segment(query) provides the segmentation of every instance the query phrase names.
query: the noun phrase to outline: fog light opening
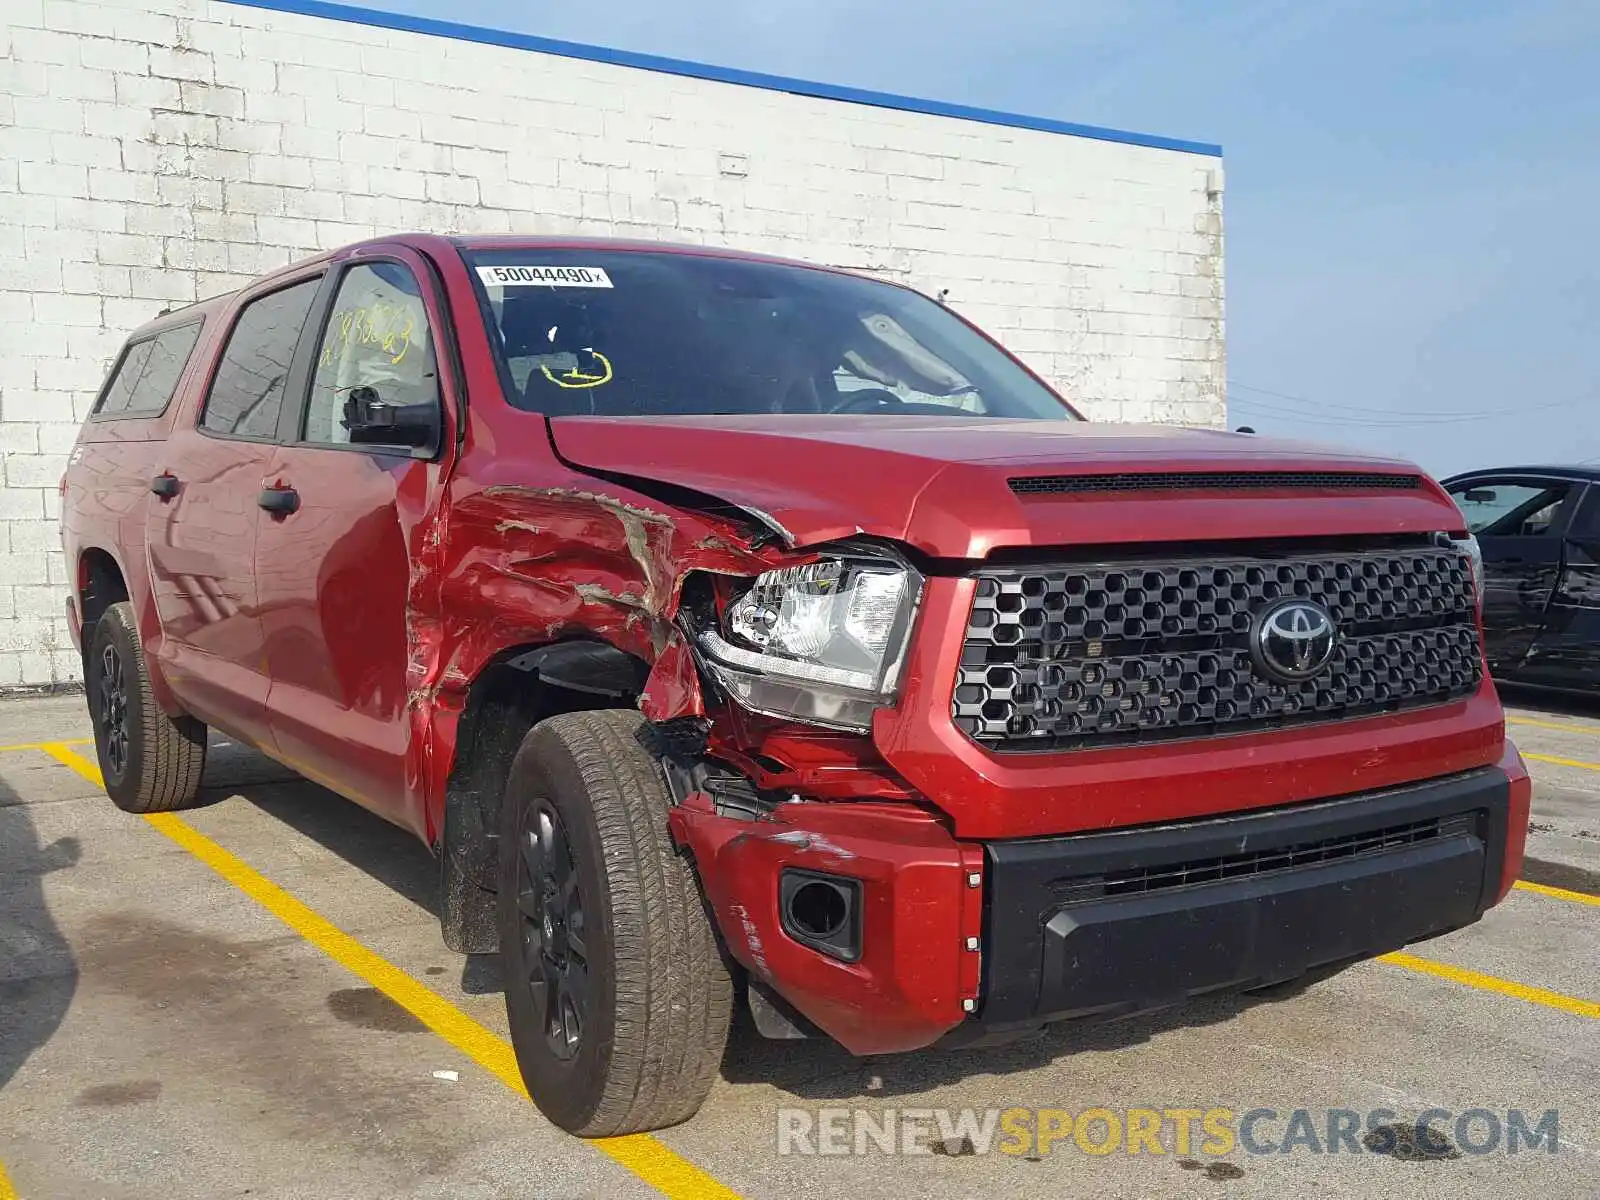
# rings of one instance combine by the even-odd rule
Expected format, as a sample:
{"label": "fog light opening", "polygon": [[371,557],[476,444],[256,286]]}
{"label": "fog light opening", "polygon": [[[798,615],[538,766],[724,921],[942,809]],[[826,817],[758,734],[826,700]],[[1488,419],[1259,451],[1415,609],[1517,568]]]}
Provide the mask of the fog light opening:
{"label": "fog light opening", "polygon": [[784,869],[780,879],[780,911],[783,928],[795,940],[832,957],[851,962],[858,960],[861,952],[860,880],[793,869]]}
{"label": "fog light opening", "polygon": [[830,883],[819,880],[811,880],[802,884],[790,898],[789,907],[792,923],[799,932],[816,939],[831,939],[843,931],[849,914],[849,905],[842,889]]}

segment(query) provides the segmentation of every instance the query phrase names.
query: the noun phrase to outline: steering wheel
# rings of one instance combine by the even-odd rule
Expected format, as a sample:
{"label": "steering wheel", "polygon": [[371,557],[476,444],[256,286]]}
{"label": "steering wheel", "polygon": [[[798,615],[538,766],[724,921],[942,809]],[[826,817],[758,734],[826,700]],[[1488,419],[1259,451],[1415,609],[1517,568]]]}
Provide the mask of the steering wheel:
{"label": "steering wheel", "polygon": [[875,388],[866,388],[843,393],[839,403],[828,410],[833,413],[852,413],[875,412],[891,405],[897,408],[905,408],[905,401],[887,389]]}

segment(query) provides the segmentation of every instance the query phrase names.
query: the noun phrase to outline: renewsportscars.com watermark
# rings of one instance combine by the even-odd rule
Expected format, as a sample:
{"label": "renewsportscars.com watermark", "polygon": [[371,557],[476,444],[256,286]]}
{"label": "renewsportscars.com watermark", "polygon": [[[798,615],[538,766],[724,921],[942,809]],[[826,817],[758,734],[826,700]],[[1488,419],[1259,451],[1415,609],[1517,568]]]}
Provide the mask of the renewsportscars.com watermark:
{"label": "renewsportscars.com watermark", "polygon": [[1375,1154],[1419,1158],[1522,1153],[1536,1149],[1555,1155],[1560,1149],[1558,1109],[1543,1112],[1427,1109],[1412,1118],[1387,1109],[1275,1109],[1094,1107],[1076,1111],[1060,1108],[787,1108],[776,1110],[776,1147],[779,1155],[983,1155],[995,1153],[1034,1158],[1065,1151],[1090,1155],[1198,1155]]}

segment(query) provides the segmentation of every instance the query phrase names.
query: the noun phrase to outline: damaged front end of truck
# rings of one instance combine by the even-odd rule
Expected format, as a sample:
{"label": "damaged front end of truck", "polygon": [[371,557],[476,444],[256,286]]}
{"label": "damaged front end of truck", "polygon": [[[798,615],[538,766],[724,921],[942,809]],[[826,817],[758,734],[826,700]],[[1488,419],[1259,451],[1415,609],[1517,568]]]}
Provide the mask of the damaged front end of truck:
{"label": "damaged front end of truck", "polygon": [[496,812],[508,762],[529,727],[555,712],[632,703],[646,716],[645,732],[672,794],[671,835],[694,863],[729,954],[748,972],[753,1011],[767,1034],[793,1037],[822,1028],[858,1054],[926,1046],[960,1020],[977,1000],[981,851],[958,844],[945,821],[881,758],[870,735],[873,714],[898,694],[924,578],[893,543],[860,537],[803,547],[771,515],[679,489],[666,505],[659,483],[611,479],[570,487],[490,486],[451,502],[434,618],[414,620],[412,714],[417,727],[415,777],[433,799],[435,838],[446,858],[445,938],[459,950],[491,950]]}
{"label": "damaged front end of truck", "polygon": [[[613,421],[555,421],[557,444],[590,478],[580,489],[489,488],[452,506],[454,557],[441,594],[454,648],[448,679],[480,678],[496,647],[527,646],[492,670],[530,672],[550,690],[522,719],[535,722],[551,703],[636,707],[673,802],[666,823],[692,864],[727,952],[744,970],[757,1027],[772,1037],[825,1033],[858,1055],[1009,1038],[1051,1020],[1159,1007],[1216,986],[1262,986],[1474,921],[1513,878],[1527,802],[1526,774],[1504,737],[1492,688],[1480,670],[1470,553],[1447,536],[1455,517],[1432,485],[1393,466],[1307,460],[1286,449],[1259,478],[1282,489],[1270,506],[1222,469],[1232,449],[1193,451],[1176,465],[1205,468],[1220,482],[1209,493],[1194,471],[1166,473],[1190,486],[1162,500],[1164,528],[1190,538],[1096,546],[1089,538],[1149,504],[1116,478],[1079,471],[1081,495],[1036,497],[1013,487],[1028,442],[1011,441],[1000,464],[965,464],[841,443],[823,451],[840,474],[830,504],[800,488],[808,471],[747,433],[744,465],[759,482],[717,498],[707,488],[728,456],[703,450],[728,434],[663,425],[624,438]],[[1337,695],[1251,677],[1246,644],[1264,612],[1313,586],[1345,625],[1340,654],[1395,656],[1379,673],[1358,664]],[[1272,903],[1326,905],[1329,897],[1286,868],[1348,855],[1357,873],[1328,885],[1346,900],[1339,927],[1305,940],[1300,918],[1260,931],[1265,893],[1233,896],[1206,917],[1229,944],[1212,962],[1189,961],[1205,947],[1171,942],[1200,893],[1166,886],[1163,870],[1287,889]],[[864,530],[844,518],[870,506],[841,480],[862,477],[867,455],[880,457],[871,494],[901,497],[900,514]],[[1070,457],[1069,440],[1033,429],[1032,456]],[[638,473],[645,457],[674,465],[674,485]],[[1200,677],[1161,674],[1198,653]],[[1098,967],[1059,977],[1068,952]],[[1397,913],[1388,878],[1418,903]],[[1171,431],[1164,454],[1199,439]],[[695,440],[708,467],[690,469]]]}
{"label": "damaged front end of truck", "polygon": [[[688,996],[716,1009],[732,963],[758,1029],[768,1037],[828,1036],[858,1055],[1002,1042],[1060,1020],[1113,1017],[1310,976],[1472,923],[1504,896],[1520,865],[1531,789],[1482,663],[1478,571],[1459,511],[1411,464],[1214,431],[1091,424],[950,312],[899,289],[786,266],[689,254],[595,257],[517,262],[510,251],[468,257],[499,351],[482,387],[507,401],[482,413],[430,540],[439,557],[412,606],[413,767],[443,863],[445,939],[539,976],[507,993],[519,1059],[542,1108],[580,1132],[647,1127],[658,1115],[601,1121],[620,1068],[594,1058],[582,1079],[559,1066],[570,1029],[556,983],[573,939],[567,917],[537,927],[575,886],[565,877],[513,894],[599,812],[586,886],[666,982],[629,1000],[634,1015]],[[722,1043],[706,1034],[690,1090],[702,1097]],[[677,958],[696,963],[701,982],[666,979]],[[694,901],[650,899],[669,875]],[[638,965],[606,947],[613,972]]]}

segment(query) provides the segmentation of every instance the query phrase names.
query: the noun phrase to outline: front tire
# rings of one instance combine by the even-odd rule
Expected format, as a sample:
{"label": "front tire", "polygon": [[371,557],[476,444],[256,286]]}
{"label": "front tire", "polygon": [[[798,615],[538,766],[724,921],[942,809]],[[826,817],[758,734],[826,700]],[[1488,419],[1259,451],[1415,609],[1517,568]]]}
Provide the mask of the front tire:
{"label": "front tire", "polygon": [[192,805],[198,795],[207,749],[207,726],[189,716],[170,718],[155,703],[131,604],[125,601],[110,605],[95,624],[86,663],[86,690],[100,768],[108,795],[121,810],[140,814],[178,810]]}
{"label": "front tire", "polygon": [[551,1121],[572,1133],[598,1138],[655,1129],[683,1122],[699,1109],[715,1078],[728,1037],[733,995],[731,980],[690,864],[676,852],[667,830],[668,796],[658,766],[636,739],[644,720],[636,711],[604,710],[556,715],[532,728],[511,766],[502,812],[498,909],[508,1017],[518,1064],[532,1100]]}

